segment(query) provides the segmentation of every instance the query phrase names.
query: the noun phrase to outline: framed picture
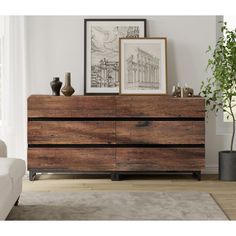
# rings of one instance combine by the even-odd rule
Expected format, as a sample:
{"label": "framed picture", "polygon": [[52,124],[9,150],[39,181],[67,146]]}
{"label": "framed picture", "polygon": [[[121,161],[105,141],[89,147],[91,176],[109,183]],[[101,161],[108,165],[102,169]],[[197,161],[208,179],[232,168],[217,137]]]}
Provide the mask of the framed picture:
{"label": "framed picture", "polygon": [[167,80],[167,38],[149,38],[129,39],[121,38],[120,41],[120,94],[166,94]]}
{"label": "framed picture", "polygon": [[146,19],[85,19],[84,23],[85,37],[84,41],[85,45],[85,56],[84,61],[85,65],[84,70],[85,79],[84,84],[84,94],[118,94],[119,92],[119,38],[131,38],[146,37]]}

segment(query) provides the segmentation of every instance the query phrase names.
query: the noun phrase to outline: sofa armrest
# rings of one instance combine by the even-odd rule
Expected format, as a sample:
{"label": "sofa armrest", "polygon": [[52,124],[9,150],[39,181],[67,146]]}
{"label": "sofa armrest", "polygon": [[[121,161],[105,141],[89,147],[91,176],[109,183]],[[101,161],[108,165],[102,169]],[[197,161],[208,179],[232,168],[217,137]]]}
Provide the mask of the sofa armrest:
{"label": "sofa armrest", "polygon": [[21,159],[11,158],[0,158],[0,175],[4,174],[8,174],[11,178],[16,179],[22,178],[25,174],[26,169],[25,162],[25,161]]}

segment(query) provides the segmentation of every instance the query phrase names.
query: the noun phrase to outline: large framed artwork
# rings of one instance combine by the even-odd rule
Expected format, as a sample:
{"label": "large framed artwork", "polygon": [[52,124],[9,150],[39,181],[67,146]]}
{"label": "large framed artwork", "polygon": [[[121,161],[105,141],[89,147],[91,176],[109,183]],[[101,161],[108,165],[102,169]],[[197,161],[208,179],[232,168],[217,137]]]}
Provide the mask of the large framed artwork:
{"label": "large framed artwork", "polygon": [[166,94],[167,80],[167,38],[145,38],[133,39],[121,38],[120,41],[120,94]]}
{"label": "large framed artwork", "polygon": [[84,46],[85,53],[84,64],[85,62],[84,73],[85,77],[84,86],[84,93],[93,95],[98,94],[118,94],[119,92],[119,38],[133,38],[146,37],[146,19],[85,19],[84,23],[85,39],[84,38],[85,48]]}

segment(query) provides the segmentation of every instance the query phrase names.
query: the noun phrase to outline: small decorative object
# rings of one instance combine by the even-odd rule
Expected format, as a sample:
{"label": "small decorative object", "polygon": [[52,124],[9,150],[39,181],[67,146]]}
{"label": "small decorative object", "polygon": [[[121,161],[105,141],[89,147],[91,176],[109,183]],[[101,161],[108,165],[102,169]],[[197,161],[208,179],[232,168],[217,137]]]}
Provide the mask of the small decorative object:
{"label": "small decorative object", "polygon": [[50,82],[50,84],[52,91],[52,95],[55,96],[60,96],[60,91],[62,84],[62,83],[59,78],[60,77],[55,77],[54,76],[53,81]]}
{"label": "small decorative object", "polygon": [[172,88],[172,96],[177,97],[177,92],[176,89],[177,91],[177,86],[174,85]]}
{"label": "small decorative object", "polygon": [[175,97],[181,97],[181,87],[179,83],[178,84],[177,86],[173,86],[172,91],[172,95]]}
{"label": "small decorative object", "polygon": [[65,96],[71,96],[75,91],[71,85],[71,73],[66,73],[65,76],[65,84],[61,91]]}
{"label": "small decorative object", "polygon": [[185,84],[185,86],[183,88],[183,97],[192,97],[194,93],[194,90],[191,88],[187,86],[187,84]]}
{"label": "small decorative object", "polygon": [[178,84],[177,86],[173,86],[172,91],[172,96],[177,97],[182,97],[180,98],[187,97],[192,97],[194,93],[194,90],[191,88],[187,86],[187,85],[186,83],[184,87],[181,87],[179,83]]}
{"label": "small decorative object", "polygon": [[120,41],[120,94],[166,94],[167,69],[166,66],[167,65],[166,58],[166,38],[139,38],[135,39],[129,38],[121,38]]}
{"label": "small decorative object", "polygon": [[181,87],[181,98],[185,97],[184,96],[184,89],[185,88]]}
{"label": "small decorative object", "polygon": [[119,92],[119,38],[131,38],[146,37],[146,19],[85,19],[84,24],[85,22],[85,44],[84,48],[85,54],[85,73],[84,94],[118,94]]}

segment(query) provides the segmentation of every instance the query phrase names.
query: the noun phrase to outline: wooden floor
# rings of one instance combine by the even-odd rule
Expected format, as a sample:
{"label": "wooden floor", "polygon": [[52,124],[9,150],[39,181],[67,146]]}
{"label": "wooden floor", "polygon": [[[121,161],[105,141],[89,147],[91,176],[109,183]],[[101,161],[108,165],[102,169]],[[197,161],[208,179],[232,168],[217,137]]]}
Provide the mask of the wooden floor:
{"label": "wooden floor", "polygon": [[36,177],[36,181],[31,182],[27,179],[24,180],[23,185],[23,191],[37,191],[60,192],[96,191],[195,191],[211,193],[222,209],[231,220],[236,220],[236,182],[230,182],[218,181],[216,175],[202,175],[202,181],[198,181],[187,175],[178,175],[170,176],[172,175],[158,176],[124,176],[122,181],[112,181],[106,176],[97,176],[65,175],[43,175]]}

